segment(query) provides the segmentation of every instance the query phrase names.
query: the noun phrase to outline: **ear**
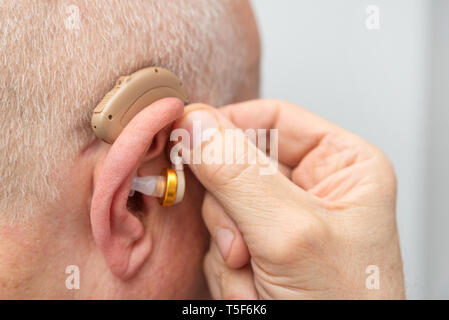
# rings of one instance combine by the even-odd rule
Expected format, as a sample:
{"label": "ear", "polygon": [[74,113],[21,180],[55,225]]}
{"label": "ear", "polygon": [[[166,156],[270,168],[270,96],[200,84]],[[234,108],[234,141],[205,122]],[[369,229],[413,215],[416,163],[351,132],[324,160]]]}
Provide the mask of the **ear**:
{"label": "ear", "polygon": [[[173,98],[167,98],[158,101],[143,110],[133,118],[123,130],[109,150],[103,162],[97,164],[95,171],[99,173],[94,175],[94,190],[92,198],[90,216],[93,235],[96,243],[103,255],[113,274],[123,279],[131,278],[147,259],[151,251],[151,235],[145,231],[142,222],[128,210],[126,206],[132,180],[137,168],[143,160],[153,156],[164,148],[165,142],[155,137],[162,129],[181,116],[183,112],[183,104],[180,100]],[[157,144],[152,146],[153,139]]]}

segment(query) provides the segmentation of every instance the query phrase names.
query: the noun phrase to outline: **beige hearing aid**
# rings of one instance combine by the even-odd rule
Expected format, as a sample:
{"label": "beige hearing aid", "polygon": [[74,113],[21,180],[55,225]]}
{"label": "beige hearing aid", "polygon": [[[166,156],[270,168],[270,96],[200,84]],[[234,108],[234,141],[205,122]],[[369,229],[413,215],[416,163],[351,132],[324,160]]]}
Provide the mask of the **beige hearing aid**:
{"label": "beige hearing aid", "polygon": [[188,97],[182,83],[174,74],[167,70],[159,67],[148,67],[140,70],[128,76],[123,76],[118,79],[114,88],[108,92],[94,110],[92,118],[92,127],[97,136],[108,143],[113,143],[118,136],[131,119],[144,108],[156,101],[168,97],[174,97],[178,98],[186,104]]}
{"label": "beige hearing aid", "polygon": [[[96,136],[108,143],[112,144],[132,118],[144,108],[156,101],[168,97],[175,97],[188,104],[188,96],[181,81],[171,72],[161,67],[149,67],[137,71],[131,75],[123,76],[118,79],[114,88],[108,92],[94,110],[91,123]],[[180,202],[184,196],[185,186],[185,182],[183,166],[178,164],[172,168],[167,168],[162,171],[161,176],[135,177],[132,183],[131,196],[135,190],[147,195],[159,197],[162,206],[168,206]]]}

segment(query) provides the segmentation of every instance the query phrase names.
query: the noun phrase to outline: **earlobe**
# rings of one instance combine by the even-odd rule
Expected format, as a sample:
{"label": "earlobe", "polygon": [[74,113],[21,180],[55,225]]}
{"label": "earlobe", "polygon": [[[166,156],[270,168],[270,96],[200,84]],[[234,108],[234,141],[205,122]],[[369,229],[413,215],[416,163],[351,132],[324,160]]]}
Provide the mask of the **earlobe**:
{"label": "earlobe", "polygon": [[[132,180],[135,172],[142,160],[153,155],[163,149],[164,137],[155,137],[161,130],[178,118],[182,116],[184,104],[179,100],[174,98],[167,98],[158,101],[144,109],[131,120],[118,137],[110,148],[94,180],[94,192],[92,198],[90,217],[94,239],[114,275],[123,279],[131,278],[139,269],[147,259],[151,251],[151,234],[145,230],[141,221],[128,210],[126,205]],[[153,147],[152,142],[156,143]]]}

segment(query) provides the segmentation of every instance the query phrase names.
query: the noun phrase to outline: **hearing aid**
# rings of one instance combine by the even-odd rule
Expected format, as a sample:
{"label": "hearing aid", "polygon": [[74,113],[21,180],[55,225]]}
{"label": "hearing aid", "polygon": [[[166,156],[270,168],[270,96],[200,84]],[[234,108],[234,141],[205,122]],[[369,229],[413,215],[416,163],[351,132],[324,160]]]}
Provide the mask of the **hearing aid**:
{"label": "hearing aid", "polygon": [[92,118],[92,127],[96,135],[106,142],[112,144],[130,120],[144,108],[156,101],[168,97],[175,97],[188,104],[188,97],[181,81],[171,72],[163,68],[157,67],[150,67],[139,70],[128,76],[123,76],[118,79],[114,88],[108,92],[94,110]]}
{"label": "hearing aid", "polygon": [[[96,136],[107,143],[112,144],[132,118],[143,109],[158,100],[169,97],[176,97],[188,105],[188,95],[181,81],[169,70],[159,67],[149,67],[137,71],[130,75],[120,77],[117,81],[114,88],[106,94],[94,110],[91,123]],[[171,168],[165,168],[159,176],[134,177],[132,182],[130,196],[136,191],[151,196],[158,197],[162,206],[166,207],[180,202],[183,198],[185,189],[185,179],[182,163],[177,163]]]}

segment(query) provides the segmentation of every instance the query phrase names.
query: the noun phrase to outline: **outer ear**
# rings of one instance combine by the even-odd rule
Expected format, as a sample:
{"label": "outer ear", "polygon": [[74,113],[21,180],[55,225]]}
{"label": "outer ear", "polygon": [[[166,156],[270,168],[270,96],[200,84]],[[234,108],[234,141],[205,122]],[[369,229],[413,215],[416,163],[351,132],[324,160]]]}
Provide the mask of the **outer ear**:
{"label": "outer ear", "polygon": [[117,276],[123,279],[131,278],[147,259],[151,250],[151,235],[146,233],[140,220],[127,210],[126,206],[132,180],[135,172],[141,161],[145,156],[155,136],[158,132],[183,114],[183,104],[180,100],[173,98],[167,98],[158,101],[143,110],[132,119],[119,136],[111,147],[98,173],[94,179],[94,193],[92,198],[90,215],[93,235],[95,240],[112,272]]}

